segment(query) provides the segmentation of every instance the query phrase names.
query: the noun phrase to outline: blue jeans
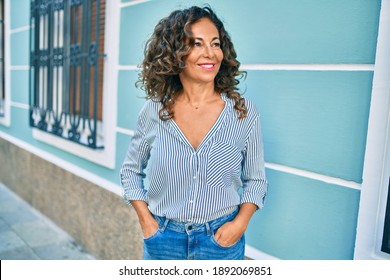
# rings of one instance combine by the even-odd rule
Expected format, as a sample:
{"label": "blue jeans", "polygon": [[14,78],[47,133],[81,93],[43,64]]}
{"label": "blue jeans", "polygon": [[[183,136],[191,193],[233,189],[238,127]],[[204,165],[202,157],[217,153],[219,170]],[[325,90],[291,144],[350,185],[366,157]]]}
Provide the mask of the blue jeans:
{"label": "blue jeans", "polygon": [[214,235],[221,226],[227,222],[232,221],[238,213],[238,209],[232,213],[212,221],[202,224],[182,223],[167,219],[163,217],[155,216],[155,218],[159,224],[159,228],[157,232],[150,237],[144,239],[143,252],[143,259],[146,260],[244,260],[245,240],[244,234],[234,245],[226,247],[218,244],[214,237]]}

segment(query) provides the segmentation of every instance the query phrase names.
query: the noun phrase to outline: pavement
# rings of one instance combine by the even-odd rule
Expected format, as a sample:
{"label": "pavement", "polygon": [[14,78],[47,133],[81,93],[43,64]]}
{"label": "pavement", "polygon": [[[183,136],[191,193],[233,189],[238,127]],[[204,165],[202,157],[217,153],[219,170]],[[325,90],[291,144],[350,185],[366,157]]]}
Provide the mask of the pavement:
{"label": "pavement", "polygon": [[32,207],[9,189],[4,184],[0,183],[0,260],[92,260],[96,258],[84,250],[83,247],[76,243],[72,237],[56,225],[49,219]]}

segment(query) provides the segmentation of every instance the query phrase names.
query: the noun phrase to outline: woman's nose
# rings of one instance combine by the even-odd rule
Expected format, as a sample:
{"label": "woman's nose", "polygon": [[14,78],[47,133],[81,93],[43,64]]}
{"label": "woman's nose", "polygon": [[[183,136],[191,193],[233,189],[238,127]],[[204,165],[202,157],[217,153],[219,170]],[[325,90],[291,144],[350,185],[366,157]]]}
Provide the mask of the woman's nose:
{"label": "woman's nose", "polygon": [[204,54],[206,57],[210,57],[210,58],[214,57],[214,52],[212,48],[212,46],[205,45],[204,48]]}

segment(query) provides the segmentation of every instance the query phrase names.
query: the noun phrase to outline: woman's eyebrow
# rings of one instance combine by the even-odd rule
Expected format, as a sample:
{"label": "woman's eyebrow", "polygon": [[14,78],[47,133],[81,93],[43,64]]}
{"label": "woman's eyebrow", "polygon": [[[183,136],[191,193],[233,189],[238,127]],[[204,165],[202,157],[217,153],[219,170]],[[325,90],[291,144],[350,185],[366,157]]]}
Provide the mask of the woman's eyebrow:
{"label": "woman's eyebrow", "polygon": [[[194,39],[203,41],[205,40],[201,37],[194,37]],[[213,37],[211,41],[218,40],[219,40],[221,39],[217,36],[215,37]]]}

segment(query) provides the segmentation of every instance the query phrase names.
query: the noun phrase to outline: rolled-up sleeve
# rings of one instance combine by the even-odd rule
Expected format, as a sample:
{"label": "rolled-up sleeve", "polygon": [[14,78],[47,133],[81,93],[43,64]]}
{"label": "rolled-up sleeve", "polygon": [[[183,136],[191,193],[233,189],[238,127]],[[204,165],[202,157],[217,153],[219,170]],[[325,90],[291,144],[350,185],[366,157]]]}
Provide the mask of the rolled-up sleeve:
{"label": "rolled-up sleeve", "polygon": [[248,202],[250,202],[256,205],[261,209],[264,205],[264,201],[267,193],[268,183],[266,178],[264,162],[264,153],[261,129],[260,119],[259,115],[253,122],[252,128],[249,134],[246,142],[245,155],[243,162],[242,171],[243,191],[241,197],[241,204]]}
{"label": "rolled-up sleeve", "polygon": [[123,199],[131,206],[130,200],[141,200],[146,201],[146,191],[144,187],[145,170],[150,154],[150,145],[149,145],[143,129],[145,122],[145,114],[143,114],[141,110],[138,120],[136,129],[129,146],[123,163],[120,172],[121,185],[123,188]]}

